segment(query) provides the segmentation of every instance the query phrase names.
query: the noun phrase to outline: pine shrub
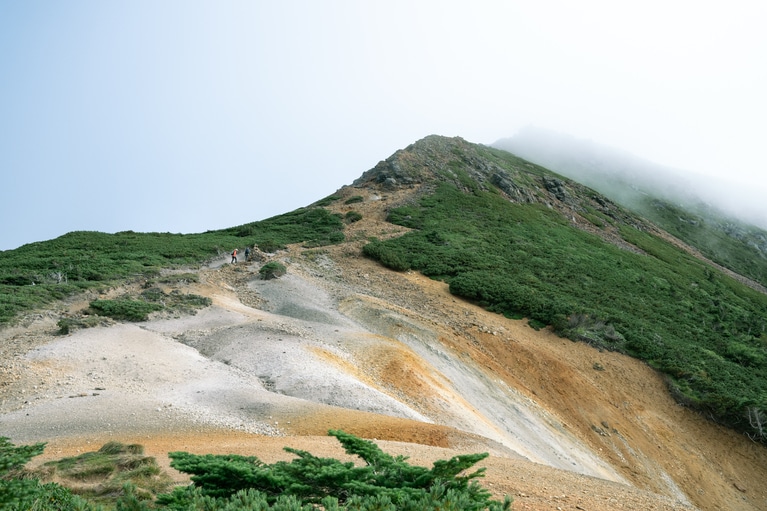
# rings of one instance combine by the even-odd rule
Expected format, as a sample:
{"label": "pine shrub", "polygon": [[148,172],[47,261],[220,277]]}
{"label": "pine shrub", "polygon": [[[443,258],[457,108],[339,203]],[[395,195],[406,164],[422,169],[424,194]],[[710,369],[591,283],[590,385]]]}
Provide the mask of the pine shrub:
{"label": "pine shrub", "polygon": [[278,278],[286,274],[287,270],[285,266],[280,263],[275,261],[271,261],[262,266],[259,271],[259,274],[263,280],[269,280]]}
{"label": "pine shrub", "polygon": [[502,502],[491,500],[489,491],[480,486],[476,479],[483,476],[484,468],[465,475],[466,470],[487,457],[487,453],[463,455],[434,462],[432,469],[408,464],[403,456],[392,456],[384,452],[374,443],[340,431],[329,431],[344,447],[347,454],[359,456],[365,464],[360,466],[330,458],[319,458],[305,451],[285,447],[285,451],[296,455],[295,460],[267,465],[255,457],[234,455],[196,455],[183,452],[170,452],[172,468],[191,475],[192,485],[158,497],[158,503],[172,509],[197,509],[195,502],[207,502],[206,509],[227,509],[233,499],[253,499],[273,507],[253,507],[253,509],[296,510],[312,509],[385,510],[456,510],[469,511],[509,509],[511,501],[508,497]]}

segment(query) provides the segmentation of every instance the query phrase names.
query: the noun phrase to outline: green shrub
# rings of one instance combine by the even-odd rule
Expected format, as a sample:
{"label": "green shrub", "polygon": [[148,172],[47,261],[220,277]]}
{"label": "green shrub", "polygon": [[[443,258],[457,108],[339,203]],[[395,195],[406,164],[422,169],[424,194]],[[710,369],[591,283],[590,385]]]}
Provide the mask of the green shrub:
{"label": "green shrub", "polygon": [[258,242],[257,246],[260,251],[267,253],[274,253],[280,250],[284,250],[287,248],[286,245],[278,243],[276,241],[269,239]]}
{"label": "green shrub", "polygon": [[313,204],[313,206],[318,207],[325,207],[340,199],[340,197],[336,195],[331,195],[322,199],[321,199]]}
{"label": "green shrub", "polygon": [[178,273],[170,274],[155,278],[147,282],[147,287],[151,287],[154,283],[159,283],[171,285],[186,284],[199,282],[199,275],[195,273],[183,272],[185,273]]}
{"label": "green shrub", "polygon": [[77,330],[82,329],[95,327],[104,324],[105,320],[101,317],[95,316],[87,316],[83,317],[69,317],[61,318],[57,323],[59,335],[66,335],[72,333]]}
{"label": "green shrub", "polygon": [[[285,450],[297,456],[295,460],[267,465],[254,456],[224,455],[195,455],[183,452],[169,452],[172,467],[191,475],[193,485],[159,497],[158,503],[172,509],[190,509],[195,502],[208,502],[212,510],[231,504],[232,499],[265,502],[274,507],[252,509],[314,509],[318,505],[326,509],[425,509],[498,510],[510,508],[511,500],[507,498],[503,503],[491,500],[491,494],[477,483],[476,479],[483,476],[484,468],[462,476],[465,471],[486,457],[487,453],[457,456],[449,460],[437,460],[431,469],[409,465],[402,456],[394,457],[383,452],[373,443],[339,431],[330,431],[341,443],[348,454],[359,456],[365,463],[364,467],[328,458],[318,458],[305,451],[285,447]],[[460,502],[460,507],[450,507],[452,502]],[[290,499],[288,504],[282,499]]]}
{"label": "green shrub", "polygon": [[367,244],[363,248],[363,255],[376,260],[385,266],[395,271],[405,271],[411,268],[402,250],[392,249],[378,240],[374,240]]}
{"label": "green shrub", "polygon": [[358,221],[362,219],[362,215],[358,212],[354,211],[348,211],[344,216],[344,220],[348,223],[353,223]]}
{"label": "green shrub", "polygon": [[294,495],[284,495],[277,497],[272,504],[264,493],[251,489],[241,490],[229,497],[215,499],[205,495],[198,489],[190,490],[187,499],[181,504],[167,504],[169,509],[197,509],[231,511],[313,511],[321,510],[334,511],[460,511],[485,509],[499,511],[510,508],[504,503],[492,503],[480,508],[470,495],[453,490],[445,490],[439,486],[433,486],[427,494],[415,497],[406,494],[395,500],[386,495],[361,497],[353,496],[343,503],[334,497],[325,497],[317,504],[304,503]]}
{"label": "green shrub", "polygon": [[349,198],[343,204],[348,205],[356,203],[360,203],[364,201],[363,197],[359,195],[357,195]]}
{"label": "green shrub", "polygon": [[455,456],[449,460],[437,460],[430,468],[408,465],[406,457],[386,454],[373,443],[339,431],[331,431],[348,453],[364,460],[364,467],[330,458],[318,458],[307,452],[286,447],[286,451],[296,455],[295,460],[267,465],[252,456],[228,455],[194,455],[182,452],[169,453],[173,467],[191,475],[194,484],[165,493],[172,485],[170,478],[161,473],[154,458],[143,456],[142,446],[109,442],[97,451],[46,463],[45,468],[65,483],[87,481],[78,488],[87,501],[57,483],[41,484],[38,480],[19,477],[20,471],[29,460],[42,452],[44,444],[16,447],[5,438],[0,438],[0,509],[31,509],[42,511],[78,509],[82,511],[101,509],[96,503],[102,503],[119,511],[147,511],[151,509],[187,510],[191,509],[277,511],[335,511],[378,511],[382,510],[417,511],[499,511],[511,509],[511,498],[506,497],[503,502],[492,500],[490,492],[477,483],[484,474],[483,468],[467,473],[476,463],[487,457],[487,453]]}
{"label": "green shrub", "polygon": [[626,347],[624,337],[611,325],[604,321],[592,316],[585,314],[576,313],[571,315],[565,324],[561,325],[559,330],[560,334],[574,340],[583,341],[596,347],[614,351],[625,351]]}
{"label": "green shrub", "polygon": [[641,195],[632,206],[643,215],[673,235],[700,250],[703,255],[724,266],[767,287],[767,248],[764,231],[736,220],[721,217],[707,205],[691,204],[685,209],[668,201],[649,196]]}
{"label": "green shrub", "polygon": [[38,491],[38,482],[33,480],[14,478],[30,459],[43,453],[45,443],[23,446],[14,446],[7,437],[0,437],[0,509],[22,508],[23,504],[32,500]]}
{"label": "green shrub", "polygon": [[42,453],[45,445],[41,443],[25,446],[15,446],[5,437],[0,437],[0,510],[66,511],[75,510],[88,511],[93,509],[89,503],[77,496],[73,495],[71,491],[55,483],[43,484],[26,471],[24,467],[32,458]]}
{"label": "green shrub", "polygon": [[193,313],[196,309],[203,308],[210,306],[212,302],[210,298],[190,293],[182,293],[176,290],[167,295],[169,298],[169,306],[174,310],[178,310],[185,312]]}
{"label": "green shrub", "polygon": [[141,296],[145,301],[159,302],[163,300],[167,296],[163,290],[156,287],[152,287],[141,292]]}
{"label": "green shrub", "polygon": [[135,322],[147,321],[149,313],[161,310],[162,306],[157,304],[139,300],[124,299],[118,300],[95,300],[90,303],[90,309],[96,314],[103,316],[110,317],[117,320],[125,320]]}
{"label": "green shrub", "polygon": [[259,273],[262,279],[265,280],[275,279],[280,277],[286,274],[287,270],[285,266],[277,261],[272,261],[265,264],[260,268]]}

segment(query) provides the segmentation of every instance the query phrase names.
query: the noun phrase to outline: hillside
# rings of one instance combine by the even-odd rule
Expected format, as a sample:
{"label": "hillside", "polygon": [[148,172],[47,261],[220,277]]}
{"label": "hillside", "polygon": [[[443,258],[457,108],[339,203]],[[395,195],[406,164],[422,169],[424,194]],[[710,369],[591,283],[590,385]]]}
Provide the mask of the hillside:
{"label": "hillside", "polygon": [[498,140],[493,146],[516,154],[586,185],[653,222],[669,233],[695,248],[707,258],[728,269],[759,284],[763,289],[767,282],[767,218],[762,199],[747,187],[722,180],[715,180],[689,172],[665,167],[612,148],[539,129],[527,128],[511,138]]}
{"label": "hillside", "polygon": [[[282,455],[277,449],[289,445],[333,456],[339,453],[324,435],[331,427],[381,441],[385,448],[425,462],[452,452],[491,452],[485,483],[496,493],[515,496],[514,509],[767,509],[765,448],[673,401],[663,376],[644,363],[594,343],[575,343],[533,323],[491,312],[450,292],[450,284],[411,270],[391,271],[362,254],[365,246],[386,248],[385,241],[408,240],[402,234],[435,231],[416,206],[436,192],[435,175],[472,195],[495,186],[506,202],[562,212],[577,229],[623,253],[646,257],[646,250],[624,239],[620,227],[627,225],[646,233],[656,228],[588,190],[520,159],[518,174],[510,173],[501,156],[456,139],[431,137],[396,154],[316,206],[351,220],[344,226],[344,242],[333,244],[298,243],[266,254],[267,260],[283,262],[288,274],[274,281],[257,278],[265,259],[231,266],[223,253],[206,265],[164,270],[162,274],[198,275],[161,284],[163,291],[208,297],[213,304],[195,314],[155,312],[149,321],[130,323],[108,322],[63,336],[54,335],[59,317],[81,315],[91,300],[141,294],[143,281],[90,291],[91,295],[77,295],[2,329],[1,432],[19,442],[50,441],[45,457],[53,458],[95,447],[110,439],[140,443],[158,457],[171,450],[253,453],[266,460]],[[262,235],[256,225],[235,227],[244,245]],[[457,235],[442,230],[436,246],[458,245]],[[484,246],[475,244],[474,251],[488,256]]]}

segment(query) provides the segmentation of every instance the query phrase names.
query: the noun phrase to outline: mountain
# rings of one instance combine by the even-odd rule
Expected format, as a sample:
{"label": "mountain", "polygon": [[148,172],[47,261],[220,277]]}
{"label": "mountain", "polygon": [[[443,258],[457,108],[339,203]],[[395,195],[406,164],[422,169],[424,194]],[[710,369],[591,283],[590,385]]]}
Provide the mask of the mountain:
{"label": "mountain", "polygon": [[[322,435],[337,428],[384,443],[388,451],[425,463],[458,452],[490,451],[486,482],[494,493],[513,495],[516,509],[764,509],[767,450],[764,446],[766,294],[737,280],[643,216],[588,187],[507,152],[454,138],[429,136],[391,155],[348,185],[304,208],[262,221],[194,235],[79,232],[0,254],[0,288],[4,326],[0,332],[0,431],[16,442],[48,441],[49,458],[64,456],[111,439],[140,443],[161,459],[169,451],[249,453],[271,462],[285,445],[322,455],[337,456]],[[234,247],[252,249],[251,260],[229,264]],[[286,270],[280,278],[264,280],[265,268]]]}

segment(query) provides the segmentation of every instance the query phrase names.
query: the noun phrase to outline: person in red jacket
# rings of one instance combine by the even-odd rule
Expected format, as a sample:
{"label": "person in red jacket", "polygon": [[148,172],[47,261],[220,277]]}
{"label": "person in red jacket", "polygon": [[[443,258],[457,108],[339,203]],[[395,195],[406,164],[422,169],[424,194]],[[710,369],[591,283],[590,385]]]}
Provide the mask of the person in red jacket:
{"label": "person in red jacket", "polygon": [[237,261],[237,249],[235,248],[232,253],[232,258],[231,263],[236,263]]}

